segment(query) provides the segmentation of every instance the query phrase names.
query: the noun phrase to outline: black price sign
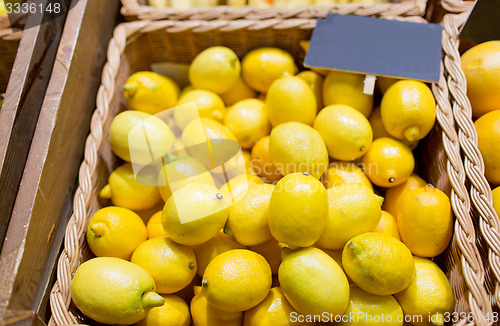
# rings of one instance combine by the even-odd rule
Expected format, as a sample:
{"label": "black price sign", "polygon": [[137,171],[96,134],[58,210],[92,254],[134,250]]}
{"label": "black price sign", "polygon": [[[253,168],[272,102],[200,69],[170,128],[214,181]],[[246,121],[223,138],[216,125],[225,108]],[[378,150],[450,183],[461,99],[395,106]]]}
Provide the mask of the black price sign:
{"label": "black price sign", "polygon": [[477,0],[470,14],[468,19],[461,32],[460,37],[465,40],[471,41],[476,43],[480,43],[493,40],[500,40],[500,0]]}

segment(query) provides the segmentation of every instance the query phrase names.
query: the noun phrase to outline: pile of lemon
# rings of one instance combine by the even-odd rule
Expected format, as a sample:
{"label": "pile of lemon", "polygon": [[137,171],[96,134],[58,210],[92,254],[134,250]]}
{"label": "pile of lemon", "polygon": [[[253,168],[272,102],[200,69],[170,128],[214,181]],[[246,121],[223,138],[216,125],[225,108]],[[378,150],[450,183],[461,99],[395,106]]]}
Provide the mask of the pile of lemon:
{"label": "pile of lemon", "polygon": [[[442,325],[454,308],[454,298],[446,276],[431,259],[447,249],[453,230],[453,219],[448,196],[414,174],[415,162],[412,150],[431,130],[435,121],[436,107],[432,93],[426,85],[418,81],[381,79],[379,86],[383,95],[379,106],[374,109],[374,96],[363,94],[363,76],[339,71],[305,70],[299,73],[293,57],[279,48],[253,49],[240,60],[230,48],[213,46],[198,54],[189,67],[189,85],[182,90],[169,78],[152,72],[139,72],[132,75],[123,87],[129,110],[119,113],[112,122],[108,135],[112,150],[124,163],[112,172],[99,195],[114,205],[100,209],[90,219],[87,230],[87,243],[96,257],[82,264],[75,273],[72,285],[73,301],[85,316],[102,323],[116,324],[221,326],[226,325],[313,325],[317,324],[368,325],[403,325],[404,320],[419,325]],[[243,172],[230,180],[193,151],[200,133],[214,145],[216,140],[236,140],[242,148],[241,160],[226,166],[230,170],[242,164]],[[162,121],[163,112],[176,106],[196,102],[200,120],[191,120],[179,109]],[[147,148],[133,136],[133,129],[140,124],[149,136]],[[144,158],[163,154],[162,164],[152,165]],[[146,166],[136,178],[131,156],[134,151],[134,164]]]}

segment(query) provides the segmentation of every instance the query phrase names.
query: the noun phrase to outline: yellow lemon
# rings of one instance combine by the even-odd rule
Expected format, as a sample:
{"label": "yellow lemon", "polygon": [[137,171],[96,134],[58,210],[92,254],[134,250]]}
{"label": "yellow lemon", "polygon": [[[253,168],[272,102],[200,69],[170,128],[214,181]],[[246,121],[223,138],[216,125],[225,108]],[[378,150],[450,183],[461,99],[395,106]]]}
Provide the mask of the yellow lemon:
{"label": "yellow lemon", "polygon": [[311,126],[317,113],[315,94],[309,85],[302,79],[296,76],[284,76],[274,81],[269,88],[266,97],[265,103],[270,122],[274,126],[292,121],[300,122]]}
{"label": "yellow lemon", "polygon": [[323,76],[316,72],[307,70],[309,71],[304,71],[297,74],[297,76],[303,79],[312,89],[316,99],[317,111],[321,110],[324,106],[323,105],[323,83],[324,79]]}
{"label": "yellow lemon", "polygon": [[361,112],[365,117],[369,117],[373,106],[373,96],[371,95],[363,94],[364,82],[364,75],[338,71],[331,71],[326,77],[323,84],[323,102],[325,106],[337,104],[341,104],[349,106]]}
{"label": "yellow lemon", "polygon": [[315,178],[307,174],[295,173],[283,177],[276,185],[273,191],[269,207],[268,218],[269,227],[272,235],[277,240],[290,246],[307,247],[312,245],[318,240],[325,229],[328,216],[328,196],[325,187]]}
{"label": "yellow lemon", "polygon": [[500,185],[500,152],[498,149],[498,145],[500,141],[500,111],[493,111],[488,113],[487,113],[475,121],[474,125],[478,135],[478,146],[484,160],[485,171],[485,175],[488,181],[494,185]]}
{"label": "yellow lemon", "polygon": [[270,136],[265,136],[258,140],[256,144],[253,147],[251,153],[251,163],[254,170],[259,176],[263,178],[266,182],[273,183],[279,180],[282,176],[277,170],[272,162],[270,154],[269,149]]}
{"label": "yellow lemon", "polygon": [[272,162],[280,173],[284,175],[299,172],[306,172],[318,179],[325,172],[328,166],[328,154],[326,146],[323,140],[318,132],[310,126],[296,122],[287,122],[272,129],[270,137],[269,150]]}
{"label": "yellow lemon", "polygon": [[346,273],[358,287],[371,294],[383,296],[397,293],[405,289],[412,282],[415,272],[415,266],[411,252],[402,242],[389,235],[372,232],[368,232],[357,236],[348,241],[343,250],[342,259],[343,265]]}
{"label": "yellow lemon", "polygon": [[[260,304],[245,312],[243,326],[274,326],[278,325],[283,326],[290,326],[294,325],[303,326],[313,326],[316,324],[312,322],[297,322],[293,320],[300,318],[297,313],[287,300],[280,287],[273,287],[270,291],[267,297]],[[306,317],[302,316],[300,317],[304,318]]]}
{"label": "yellow lemon", "polygon": [[363,168],[372,183],[378,186],[385,187],[394,187],[403,183],[409,178],[413,171],[415,165],[415,161],[412,153],[410,149],[400,141],[390,138],[383,137],[373,141],[372,145],[362,159]]}
{"label": "yellow lemon", "polygon": [[409,315],[414,316],[411,323],[416,326],[439,326],[444,325],[445,318],[445,314],[451,314],[454,309],[454,296],[448,280],[442,270],[434,263],[428,259],[418,257],[414,257],[415,269],[416,270],[415,277],[409,286],[404,290],[394,295],[401,306],[405,315]]}
{"label": "yellow lemon", "polygon": [[151,217],[147,223],[146,227],[147,231],[147,235],[148,239],[150,239],[160,237],[167,237],[168,235],[163,228],[162,221],[162,211],[159,211],[152,216]]}
{"label": "yellow lemon", "polygon": [[500,109],[500,78],[498,77],[500,73],[500,41],[488,41],[475,46],[464,53],[461,58],[461,66],[467,80],[467,95],[471,103],[473,116],[477,118],[488,112]]}
{"label": "yellow lemon", "polygon": [[398,210],[401,197],[406,193],[414,189],[424,187],[427,183],[422,178],[415,174],[412,174],[405,182],[395,187],[388,188],[385,194],[384,201],[382,208],[392,215],[393,217],[397,219]]}
{"label": "yellow lemon", "polygon": [[373,133],[369,122],[365,116],[351,107],[344,105],[329,105],[319,112],[315,120],[313,126],[319,133],[325,142],[327,147],[329,156],[338,160],[350,161],[358,158],[364,155],[368,150],[371,145],[373,137]]}
{"label": "yellow lemon", "polygon": [[176,295],[171,294],[169,295],[161,295],[165,302],[163,306],[151,309],[143,320],[136,324],[138,326],[190,326],[191,322],[191,318],[188,306],[184,300]]}
{"label": "yellow lemon", "polygon": [[196,258],[192,249],[188,247],[180,245],[164,237],[162,238],[155,238],[147,240],[137,247],[132,256],[131,261],[146,270],[153,278],[156,284],[156,292],[164,294],[170,294],[178,291],[189,285],[196,274]]}
{"label": "yellow lemon", "polygon": [[323,183],[327,189],[339,185],[348,184],[350,183],[361,184],[373,190],[372,184],[362,169],[352,162],[333,161],[329,166],[322,178]]}
{"label": "yellow lemon", "polygon": [[228,235],[220,231],[217,235],[208,241],[199,245],[192,246],[197,258],[197,265],[198,263],[197,273],[199,276],[203,276],[203,274],[210,261],[218,255],[224,252],[235,249],[245,249],[245,247],[237,242],[236,241],[233,236]]}
{"label": "yellow lemon", "polygon": [[[179,100],[178,105],[186,104],[195,101],[198,112],[200,118],[210,118],[220,122],[222,121],[226,113],[226,108],[220,96],[211,91],[203,89],[194,89],[184,93]],[[182,129],[186,127],[191,120],[192,117],[181,110],[174,110],[174,119],[178,127]]]}
{"label": "yellow lemon", "polygon": [[385,93],[382,99],[380,108],[383,125],[389,134],[400,140],[406,140],[411,142],[419,140],[425,137],[430,131],[434,124],[436,116],[436,104],[431,90],[422,82],[413,80],[402,80],[393,84]]}
{"label": "yellow lemon", "polygon": [[229,208],[228,217],[226,224],[226,230],[235,237],[236,241],[246,246],[250,246],[260,244],[270,240],[272,237],[268,224],[268,213],[271,196],[275,186],[268,184],[257,184],[248,189],[246,193],[242,198]]}
{"label": "yellow lemon", "polygon": [[[191,309],[192,319],[195,326],[241,326],[243,322],[243,312],[228,312],[218,309],[209,303],[202,292],[200,287],[195,287],[195,295],[191,302]],[[200,288],[197,292],[196,288]]]}
{"label": "yellow lemon", "polygon": [[500,187],[496,187],[496,188],[492,190],[493,201],[493,205],[495,210],[500,217]]}
{"label": "yellow lemon", "polygon": [[[319,247],[317,243],[312,246],[321,250],[327,254],[333,259],[334,259],[336,263],[340,266],[342,270],[345,273],[342,261],[342,250],[337,250],[327,249]],[[356,286],[349,277],[345,274],[347,278],[350,287],[356,287]]]}
{"label": "yellow lemon", "polygon": [[319,249],[312,247],[296,249],[295,251],[284,247],[282,252],[283,260],[278,273],[280,285],[286,298],[297,312],[304,314],[322,314],[326,312],[335,316],[343,314],[346,309],[349,302],[349,283],[344,273],[339,265],[328,255]]}
{"label": "yellow lemon", "polygon": [[159,173],[157,179],[160,195],[165,202],[169,199],[173,191],[177,190],[190,183],[203,183],[215,186],[213,178],[204,165],[197,160],[189,156],[179,157],[167,156],[168,160]]}
{"label": "yellow lemon", "polygon": [[224,124],[233,134],[238,140],[242,148],[249,149],[253,146],[256,141],[270,133],[271,129],[268,119],[267,111],[264,107],[264,102],[257,99],[245,99],[234,104],[228,111],[224,120]]}
{"label": "yellow lemon", "polygon": [[125,98],[130,108],[151,114],[155,114],[175,106],[178,100],[179,88],[175,82],[168,77],[149,71],[142,71],[132,74],[123,86]]}
{"label": "yellow lemon", "polygon": [[325,229],[317,243],[320,247],[330,249],[342,249],[348,240],[357,235],[362,233],[371,231],[376,227],[380,220],[381,216],[381,211],[380,204],[376,196],[372,190],[360,184],[344,184],[327,189],[329,207],[328,212],[328,217]]}
{"label": "yellow lemon", "polygon": [[281,256],[281,252],[282,246],[278,241],[273,238],[268,241],[264,243],[253,246],[249,246],[248,249],[257,253],[261,255],[266,259],[270,266],[272,271],[272,275],[277,275],[279,266],[280,266],[282,260]]}
{"label": "yellow lemon", "polygon": [[245,164],[246,172],[252,174],[256,174],[252,166],[252,162],[251,153],[249,150],[242,150],[242,153]]}
{"label": "yellow lemon", "polygon": [[376,232],[386,234],[392,236],[400,241],[400,237],[399,233],[396,219],[389,213],[385,211],[382,211],[381,217],[379,222],[375,228],[374,227],[373,232]]}
{"label": "yellow lemon", "polygon": [[[392,138],[392,137],[386,130],[383,124],[380,109],[379,107],[376,107],[372,112],[370,116],[369,121],[373,131],[373,139],[381,138],[383,137],[387,137]],[[419,142],[418,140],[414,141],[409,141],[405,139],[401,141],[406,145],[412,150],[416,148],[417,147]]]}
{"label": "yellow lemon", "polygon": [[271,289],[272,277],[270,266],[262,256],[254,252],[243,249],[234,249],[218,255],[208,265],[203,276],[202,286],[203,292],[209,303],[219,309],[230,312],[234,312],[247,310],[255,306],[265,299]]}
{"label": "yellow lemon", "polygon": [[216,235],[226,222],[228,214],[224,197],[219,193],[218,189],[210,185],[198,183],[190,183],[173,193],[165,205],[162,220],[164,229],[168,230],[169,238],[180,244],[187,245],[195,245],[203,243],[209,240]]}
{"label": "yellow lemon", "polygon": [[176,139],[173,144],[171,154],[177,157],[189,156],[188,155],[188,154],[184,146],[184,145],[180,139]]}
{"label": "yellow lemon", "polygon": [[389,88],[391,86],[396,82],[399,80],[397,79],[388,77],[378,76],[377,77],[376,83],[381,93],[384,94]]}
{"label": "yellow lemon", "polygon": [[266,93],[273,82],[282,76],[284,72],[294,75],[297,70],[293,57],[287,52],[277,48],[265,47],[263,48],[255,49],[246,54],[242,61],[242,75],[245,82],[256,91]]}
{"label": "yellow lemon", "polygon": [[147,239],[147,234],[145,225],[141,218],[136,214],[128,209],[120,207],[110,206],[101,209],[93,215],[88,224],[86,237],[89,247],[96,256],[105,256],[122,258],[128,260],[136,248]]}
{"label": "yellow lemon", "polygon": [[[374,325],[387,326],[403,326],[404,317],[403,312],[401,307],[394,297],[389,295],[385,296],[380,296],[367,293],[359,288],[351,288],[350,297],[350,301],[345,314],[347,322],[341,322],[340,325],[345,326],[370,326]],[[352,316],[354,316],[354,320],[350,320]]]}
{"label": "yellow lemon", "polygon": [[189,79],[194,88],[210,90],[218,94],[223,94],[232,88],[239,79],[241,70],[241,64],[235,52],[227,47],[215,46],[207,49],[198,54],[192,62],[189,68]]}
{"label": "yellow lemon", "polygon": [[256,176],[252,174],[246,173],[237,176],[231,179],[222,186],[219,191],[226,199],[226,203],[228,207],[241,200],[246,193],[249,188],[257,184],[264,184],[263,180]]}
{"label": "yellow lemon", "polygon": [[80,265],[74,275],[71,285],[71,294],[74,303],[83,314],[100,323],[111,324],[129,325],[138,322],[146,316],[147,311],[155,307],[163,306],[164,302],[163,298],[155,292],[155,284],[153,278],[142,268],[123,259],[108,257],[99,257],[87,261]]}
{"label": "yellow lemon", "polygon": [[[113,153],[127,162],[131,162],[131,154],[134,158],[134,164],[143,165],[147,165],[152,161],[170,152],[175,139],[175,136],[172,131],[164,121],[157,117],[140,111],[125,111],[115,116],[111,124],[109,132],[109,139]],[[149,140],[146,144],[146,135]]]}
{"label": "yellow lemon", "polygon": [[144,173],[142,173],[138,180],[135,175],[131,164],[127,163],[115,169],[110,175],[108,179],[108,184],[100,191],[99,196],[102,198],[110,198],[114,205],[134,210],[145,210],[156,206],[161,200],[160,194],[157,187],[153,186],[156,184],[154,169],[144,168],[141,172],[147,169],[149,170]]}
{"label": "yellow lemon", "polygon": [[233,87],[223,94],[220,95],[224,102],[226,106],[232,105],[237,102],[245,99],[252,98],[256,97],[257,93],[246,84],[244,80],[240,77]]}
{"label": "yellow lemon", "polygon": [[433,257],[438,255],[444,251],[448,245],[453,234],[453,219],[451,208],[450,200],[445,193],[429,184],[424,187],[412,190],[403,195],[401,199],[397,216],[398,227],[401,239],[414,255],[422,257]]}
{"label": "yellow lemon", "polygon": [[192,85],[188,85],[184,87],[179,94],[179,99],[187,92],[195,89]]}

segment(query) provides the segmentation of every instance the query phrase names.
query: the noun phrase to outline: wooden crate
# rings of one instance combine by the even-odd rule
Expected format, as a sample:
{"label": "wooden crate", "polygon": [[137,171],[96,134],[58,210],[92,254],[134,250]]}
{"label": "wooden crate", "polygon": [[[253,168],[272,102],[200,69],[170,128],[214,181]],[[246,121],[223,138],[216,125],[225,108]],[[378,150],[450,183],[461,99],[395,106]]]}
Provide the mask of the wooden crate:
{"label": "wooden crate", "polygon": [[[27,142],[25,155],[26,165],[19,168],[20,176],[17,180],[17,186],[21,182],[12,211],[12,216],[0,254],[0,323],[44,324],[48,321],[47,308],[48,294],[54,279],[54,268],[62,243],[64,230],[71,211],[71,203],[76,182],[79,164],[82,158],[85,138],[89,131],[90,117],[94,107],[102,69],[106,56],[106,49],[119,13],[119,1],[73,0],[74,6],[68,14],[64,28],[60,27],[62,36],[59,46],[55,46],[52,74],[48,76],[45,86],[32,87],[32,91],[43,92],[38,110],[28,122],[32,124],[33,142]],[[17,89],[19,98],[25,93]],[[45,28],[57,28],[49,24]],[[7,96],[15,96],[13,92]]]}

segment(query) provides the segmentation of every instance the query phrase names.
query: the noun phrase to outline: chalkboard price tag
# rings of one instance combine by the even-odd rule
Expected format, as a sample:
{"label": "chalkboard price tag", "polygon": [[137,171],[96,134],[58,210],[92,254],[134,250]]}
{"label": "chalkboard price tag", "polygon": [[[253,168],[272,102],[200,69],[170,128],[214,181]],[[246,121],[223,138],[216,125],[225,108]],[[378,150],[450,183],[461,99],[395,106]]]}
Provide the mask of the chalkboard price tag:
{"label": "chalkboard price tag", "polygon": [[493,40],[500,40],[500,0],[477,0],[461,32],[460,37],[465,40],[471,41],[476,43],[480,43]]}

